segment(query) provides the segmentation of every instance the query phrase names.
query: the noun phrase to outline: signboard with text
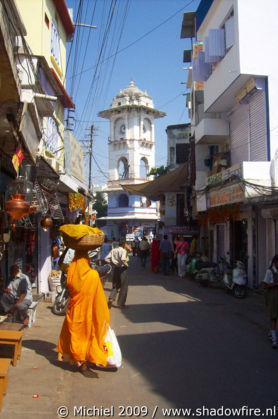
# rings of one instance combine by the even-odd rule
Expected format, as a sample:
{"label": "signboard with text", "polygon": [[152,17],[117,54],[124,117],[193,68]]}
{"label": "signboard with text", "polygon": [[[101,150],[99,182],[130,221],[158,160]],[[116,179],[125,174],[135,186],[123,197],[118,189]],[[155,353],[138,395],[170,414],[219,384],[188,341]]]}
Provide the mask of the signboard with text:
{"label": "signboard with text", "polygon": [[210,192],[209,195],[208,199],[209,203],[209,207],[213,207],[225,205],[243,201],[244,199],[244,187],[240,184],[236,184],[229,187],[223,188],[217,191]]}

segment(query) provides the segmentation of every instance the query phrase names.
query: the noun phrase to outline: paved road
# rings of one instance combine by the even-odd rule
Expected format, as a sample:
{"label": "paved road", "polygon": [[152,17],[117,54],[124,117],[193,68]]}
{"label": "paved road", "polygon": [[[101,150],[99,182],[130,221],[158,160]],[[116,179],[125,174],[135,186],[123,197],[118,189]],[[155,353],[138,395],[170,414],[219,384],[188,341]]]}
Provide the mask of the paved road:
{"label": "paved road", "polygon": [[[244,406],[265,409],[278,405],[278,351],[273,351],[266,337],[266,325],[262,296],[251,294],[245,301],[237,300],[220,289],[206,289],[189,280],[181,280],[175,277],[149,273],[149,268],[141,268],[138,259],[132,259],[129,271],[130,285],[128,299],[129,309],[111,308],[111,323],[116,332],[123,354],[123,365],[118,372],[99,371],[99,380],[87,379],[64,364],[57,363],[55,349],[63,319],[52,314],[47,303],[40,303],[37,322],[32,328],[25,331],[21,360],[15,368],[10,367],[8,393],[3,399],[2,417],[6,419],[57,418],[57,408],[65,405],[69,410],[69,418],[80,417],[126,417],[166,418],[166,412],[162,409],[177,408],[201,409],[193,412],[198,417],[209,417],[207,409],[219,408],[223,405],[226,409]],[[211,410],[213,417],[221,417],[222,409],[217,412]],[[188,412],[181,410],[179,417],[189,417]],[[239,417],[248,417],[245,410]],[[107,295],[111,284],[107,283]]]}

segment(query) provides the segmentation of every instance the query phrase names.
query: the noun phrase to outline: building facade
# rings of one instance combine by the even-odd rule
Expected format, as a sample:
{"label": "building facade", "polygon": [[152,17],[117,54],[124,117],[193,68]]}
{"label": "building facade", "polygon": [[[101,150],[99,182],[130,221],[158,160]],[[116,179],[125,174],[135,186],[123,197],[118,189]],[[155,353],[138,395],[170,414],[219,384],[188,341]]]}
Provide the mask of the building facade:
{"label": "building facade", "polygon": [[[245,262],[248,273],[249,287],[259,286],[262,280],[269,261],[278,250],[277,223],[277,213],[274,208],[277,204],[276,179],[272,168],[276,167],[278,142],[277,92],[278,86],[276,75],[278,63],[272,52],[278,32],[275,17],[278,7],[277,2],[270,0],[263,4],[258,0],[210,0],[201,2],[195,14],[185,15],[183,20],[182,37],[190,37],[193,41],[192,50],[184,52],[184,62],[190,62],[187,85],[190,89],[188,100],[195,146],[196,161],[195,204],[199,215],[200,233],[200,243],[204,251],[216,262],[222,255],[233,261],[239,259]],[[261,60],[255,52],[258,48],[265,52]]]}
{"label": "building facade", "polygon": [[[74,32],[74,27],[65,2],[56,0],[9,0],[0,2],[1,23],[0,28],[1,61],[0,78],[2,85],[0,95],[1,112],[0,119],[0,149],[1,153],[0,178],[1,199],[0,204],[0,242],[4,243],[4,251],[1,265],[2,275],[7,278],[10,265],[17,263],[29,275],[40,293],[48,292],[48,276],[51,270],[51,246],[53,237],[57,234],[57,228],[72,212],[68,209],[76,210],[76,205],[70,203],[68,194],[82,192],[84,212],[85,206],[86,185],[84,178],[84,165],[81,147],[71,133],[64,128],[64,113],[66,108],[74,108],[74,104],[65,89],[66,59],[66,42],[70,41]],[[9,218],[6,208],[6,201],[11,199],[9,189],[12,181],[19,181],[29,185],[24,194],[26,202],[30,197],[28,213],[17,219]],[[44,220],[46,216],[50,216],[54,227],[51,231],[45,228]]]}

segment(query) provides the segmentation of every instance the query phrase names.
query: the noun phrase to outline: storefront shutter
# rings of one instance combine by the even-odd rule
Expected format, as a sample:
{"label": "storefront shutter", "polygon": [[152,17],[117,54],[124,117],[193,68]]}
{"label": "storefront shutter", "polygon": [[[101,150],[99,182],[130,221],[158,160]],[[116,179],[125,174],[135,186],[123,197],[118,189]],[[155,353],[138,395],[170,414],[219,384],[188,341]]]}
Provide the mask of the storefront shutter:
{"label": "storefront shutter", "polygon": [[231,148],[231,164],[233,165],[243,161],[248,161],[248,149],[249,127],[249,104],[242,104],[230,117],[230,126]]}
{"label": "storefront shutter", "polygon": [[250,108],[250,147],[251,145],[250,154],[250,161],[267,161],[267,134],[266,117],[265,94],[263,90],[258,90],[251,98],[249,102]]}

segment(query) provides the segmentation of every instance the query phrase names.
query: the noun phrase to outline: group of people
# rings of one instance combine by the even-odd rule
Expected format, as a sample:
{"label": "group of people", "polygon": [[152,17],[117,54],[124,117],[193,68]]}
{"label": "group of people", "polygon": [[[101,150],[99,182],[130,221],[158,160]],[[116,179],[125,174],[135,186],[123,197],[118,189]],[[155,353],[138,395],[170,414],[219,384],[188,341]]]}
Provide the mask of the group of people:
{"label": "group of people", "polygon": [[163,274],[168,276],[170,270],[180,278],[184,278],[186,273],[186,263],[188,255],[195,251],[196,241],[195,236],[191,241],[190,245],[184,236],[178,236],[174,237],[173,241],[170,241],[167,235],[164,235],[162,241],[160,241],[156,238],[154,238],[151,247],[151,271],[156,273],[161,268]]}

